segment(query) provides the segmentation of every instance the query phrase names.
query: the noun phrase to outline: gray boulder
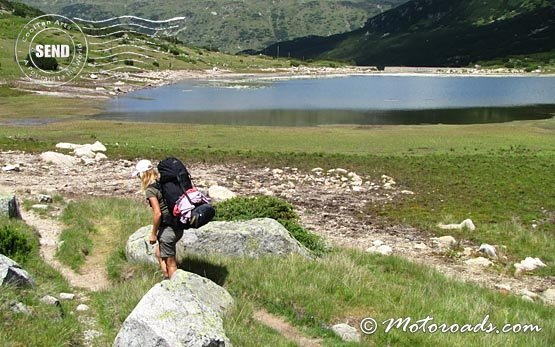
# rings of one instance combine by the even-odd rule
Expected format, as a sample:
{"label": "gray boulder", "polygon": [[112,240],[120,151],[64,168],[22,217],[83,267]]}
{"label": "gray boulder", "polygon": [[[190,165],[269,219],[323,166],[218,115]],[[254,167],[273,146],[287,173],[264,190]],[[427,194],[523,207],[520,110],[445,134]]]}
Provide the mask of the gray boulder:
{"label": "gray boulder", "polygon": [[[291,254],[297,254],[309,258],[310,251],[293,238],[285,228],[278,222],[269,218],[260,218],[247,221],[229,222],[213,221],[198,229],[186,229],[182,238],[177,244],[177,255],[178,261],[183,260],[187,254],[201,255],[214,254],[235,257],[257,257],[269,255],[278,256],[285,256]],[[148,245],[146,240],[152,227],[146,226],[131,235],[127,243],[126,252],[128,261],[142,263],[147,262],[158,263]]]}
{"label": "gray boulder", "polygon": [[74,166],[78,162],[76,158],[72,156],[67,155],[60,153],[54,152],[48,151],[50,152],[45,152],[40,155],[40,158],[44,161],[48,163],[50,163],[63,167],[70,167]]}
{"label": "gray boulder", "polygon": [[6,216],[10,218],[21,218],[21,216],[18,203],[16,197],[13,195],[0,195],[0,216]]}
{"label": "gray boulder", "polygon": [[7,257],[1,254],[0,255],[0,285],[14,285],[19,287],[28,286],[33,286],[34,283],[30,275],[25,270],[20,267],[18,263]]}
{"label": "gray boulder", "polygon": [[114,347],[141,347],[158,346],[171,347],[175,346],[206,347],[223,347],[232,346],[224,331],[222,317],[225,312],[233,303],[233,299],[226,290],[207,279],[198,275],[181,270],[177,270],[170,280],[166,280],[155,285],[141,300],[124,322],[113,344]]}
{"label": "gray boulder", "polygon": [[337,335],[344,341],[349,342],[360,342],[361,338],[356,328],[344,323],[340,323],[342,324],[337,324],[332,327],[332,331]]}

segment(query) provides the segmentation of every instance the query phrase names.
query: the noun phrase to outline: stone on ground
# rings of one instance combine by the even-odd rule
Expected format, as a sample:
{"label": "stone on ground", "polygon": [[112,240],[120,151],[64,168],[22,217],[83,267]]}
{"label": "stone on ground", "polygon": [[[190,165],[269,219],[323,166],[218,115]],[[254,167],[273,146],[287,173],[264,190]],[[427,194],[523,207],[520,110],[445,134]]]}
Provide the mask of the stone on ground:
{"label": "stone on ground", "polygon": [[20,267],[20,265],[11,259],[1,254],[0,255],[0,286],[9,285],[14,285],[18,287],[29,286],[33,286],[34,284],[33,280],[29,274],[25,270]]}
{"label": "stone on ground", "polygon": [[236,197],[236,193],[233,192],[227,188],[222,186],[216,185],[214,185],[208,188],[208,196],[215,202],[220,202]]}
{"label": "stone on ground", "polygon": [[333,326],[332,329],[333,332],[340,337],[343,341],[348,342],[360,342],[361,338],[356,328],[349,326],[348,324],[342,323],[343,324],[338,324]]}
{"label": "stone on ground", "polygon": [[198,275],[181,270],[177,270],[170,280],[166,280],[155,285],[141,300],[124,322],[113,344],[114,347],[133,347],[178,346],[201,347],[214,346],[223,347],[232,346],[224,331],[222,317],[225,312],[233,303],[233,299],[227,291],[213,282]]}
{"label": "stone on ground", "polygon": [[[285,228],[277,221],[267,218],[260,218],[247,221],[229,222],[213,221],[198,229],[191,229],[185,230],[182,238],[177,244],[177,257],[180,262],[189,254],[199,255],[216,254],[233,257],[240,257],[283,256],[295,254],[310,258],[310,251],[293,238]],[[126,248],[127,261],[139,263],[151,262],[156,264],[157,262],[151,248],[146,241],[152,226],[145,226],[130,236]]]}

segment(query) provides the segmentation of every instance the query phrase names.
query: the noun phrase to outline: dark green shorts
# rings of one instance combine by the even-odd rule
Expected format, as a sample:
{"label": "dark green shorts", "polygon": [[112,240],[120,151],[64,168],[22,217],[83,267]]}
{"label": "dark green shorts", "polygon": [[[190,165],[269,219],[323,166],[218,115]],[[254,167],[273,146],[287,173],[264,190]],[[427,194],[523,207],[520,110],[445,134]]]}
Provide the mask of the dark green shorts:
{"label": "dark green shorts", "polygon": [[169,226],[164,226],[159,229],[157,236],[158,241],[160,250],[160,256],[163,258],[172,257],[176,257],[176,245],[177,241],[181,238],[183,234],[183,230],[177,230]]}

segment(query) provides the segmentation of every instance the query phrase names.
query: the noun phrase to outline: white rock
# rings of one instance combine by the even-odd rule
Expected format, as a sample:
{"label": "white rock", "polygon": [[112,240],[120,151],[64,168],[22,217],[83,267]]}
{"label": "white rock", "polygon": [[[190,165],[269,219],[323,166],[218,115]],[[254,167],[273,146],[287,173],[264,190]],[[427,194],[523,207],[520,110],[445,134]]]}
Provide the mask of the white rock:
{"label": "white rock", "polygon": [[107,156],[105,154],[101,153],[96,153],[94,160],[98,162],[98,161],[102,161],[107,159]]}
{"label": "white rock", "polygon": [[37,197],[37,201],[41,203],[52,203],[53,201],[52,197],[50,195],[44,194],[38,194]]}
{"label": "white rock", "polygon": [[515,263],[514,266],[516,270],[515,274],[519,274],[523,272],[528,272],[533,271],[540,267],[546,267],[546,264],[545,264],[538,258],[527,257],[519,263]]}
{"label": "white rock", "polygon": [[278,175],[283,173],[283,170],[279,169],[273,169],[271,172],[273,173],[271,174]]}
{"label": "white rock", "polygon": [[391,255],[393,251],[393,250],[390,246],[386,245],[382,245],[378,247],[376,251],[381,254],[384,255]]}
{"label": "white rock", "polygon": [[443,223],[438,224],[438,227],[445,230],[451,230],[456,229],[460,230],[464,228],[466,228],[470,230],[470,231],[474,231],[476,228],[474,224],[471,219],[467,219],[465,220],[459,224],[441,224]]}
{"label": "white rock", "polygon": [[75,294],[71,293],[61,293],[59,294],[60,300],[73,300],[75,296]]}
{"label": "white rock", "polygon": [[534,299],[526,295],[522,295],[521,298],[522,299],[525,301],[532,302],[534,302]]}
{"label": "white rock", "polygon": [[378,247],[385,244],[386,243],[380,240],[374,240],[372,243],[373,246]]}
{"label": "white rock", "polygon": [[96,87],[95,90],[98,91],[105,91],[105,88],[103,87]]}
{"label": "white rock", "polygon": [[416,243],[414,246],[415,249],[425,250],[428,249],[428,246],[423,243]]}
{"label": "white rock", "polygon": [[57,143],[55,147],[59,149],[74,150],[77,148],[81,147],[81,145],[70,143]]}
{"label": "white rock", "polygon": [[314,168],[310,171],[313,172],[322,172],[323,170],[322,168],[318,167],[316,168]]}
{"label": "white rock", "polygon": [[88,306],[84,304],[81,304],[77,306],[76,311],[81,312],[87,311],[89,310],[89,306]]}
{"label": "white rock", "polygon": [[526,289],[520,292],[521,295],[524,295],[529,297],[533,299],[537,299],[539,296],[539,295],[533,292]]}
{"label": "white rock", "polygon": [[92,151],[90,146],[88,145],[86,146],[79,147],[74,150],[74,155],[79,158],[83,158],[94,159],[95,157],[95,153]]}
{"label": "white rock", "polygon": [[483,252],[484,253],[491,259],[498,259],[498,256],[497,256],[495,247],[491,245],[487,244],[482,244],[479,249],[479,252]]}
{"label": "white rock", "polygon": [[357,185],[354,186],[353,185],[351,189],[355,192],[360,192],[362,191],[362,187]]}
{"label": "white rock", "polygon": [[96,79],[99,77],[95,74],[91,74],[88,76],[92,79]]}
{"label": "white rock", "polygon": [[360,342],[361,338],[356,328],[352,327],[347,324],[341,323],[343,324],[337,324],[333,326],[332,327],[332,331],[342,339],[343,341],[348,342]]}
{"label": "white rock", "polygon": [[94,144],[90,145],[89,146],[90,150],[94,152],[106,152],[107,149],[101,142],[97,141]]}
{"label": "white rock", "polygon": [[125,85],[125,82],[121,81],[118,81],[113,84],[116,86],[121,86]]}
{"label": "white rock", "polygon": [[216,202],[220,202],[236,197],[236,193],[233,192],[227,188],[217,185],[215,185],[208,188],[208,196]]}
{"label": "white rock", "polygon": [[461,229],[466,228],[471,231],[474,231],[476,228],[472,220],[470,219],[465,219],[461,224]]}
{"label": "white rock", "polygon": [[376,253],[381,254],[385,256],[391,255],[393,251],[393,249],[389,246],[385,245],[381,245],[379,246],[373,246],[369,247],[366,251],[370,253]]}
{"label": "white rock", "polygon": [[40,301],[48,305],[57,305],[59,304],[59,300],[55,297],[48,295],[46,295],[40,299]]}
{"label": "white rock", "polygon": [[471,259],[465,261],[465,264],[475,267],[487,267],[492,265],[493,263],[488,259],[483,257],[480,257]]}
{"label": "white rock", "polygon": [[337,173],[343,175],[347,174],[348,172],[347,170],[340,168],[336,168],[335,171]]}
{"label": "white rock", "polygon": [[433,245],[441,249],[449,249],[455,246],[456,246],[457,242],[455,238],[451,236],[441,236],[443,237],[435,238],[431,238]]}
{"label": "white rock", "polygon": [[512,290],[511,286],[508,284],[495,284],[495,286],[494,287],[499,290],[509,292]]}
{"label": "white rock", "polygon": [[540,296],[541,300],[545,303],[549,305],[555,305],[555,290],[554,288],[550,288],[542,293]]}
{"label": "white rock", "polygon": [[258,191],[259,193],[264,195],[267,196],[273,196],[275,195],[274,192],[266,188],[262,187],[263,188],[259,188]]}
{"label": "white rock", "polygon": [[40,156],[43,161],[57,165],[65,167],[69,167],[73,166],[77,163],[77,159],[75,157],[55,152],[45,152],[40,155]]}
{"label": "white rock", "polygon": [[10,306],[10,310],[15,313],[20,313],[26,316],[29,316],[31,313],[28,308],[27,306],[20,302],[16,302],[18,303],[15,303]]}
{"label": "white rock", "polygon": [[16,172],[20,171],[20,169],[18,165],[7,165],[3,167],[2,166],[2,171],[7,172],[13,171]]}

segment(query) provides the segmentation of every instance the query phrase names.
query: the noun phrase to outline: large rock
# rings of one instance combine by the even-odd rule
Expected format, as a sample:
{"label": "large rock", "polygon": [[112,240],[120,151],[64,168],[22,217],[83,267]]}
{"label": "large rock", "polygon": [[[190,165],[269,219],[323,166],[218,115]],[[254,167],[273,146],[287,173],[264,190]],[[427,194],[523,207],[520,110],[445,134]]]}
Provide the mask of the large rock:
{"label": "large rock", "polygon": [[114,347],[186,346],[195,347],[222,347],[232,346],[223,329],[222,315],[233,303],[233,299],[227,291],[206,278],[181,270],[177,270],[170,280],[166,280],[155,285],[141,300],[124,322],[113,344]]}
{"label": "large rock", "polygon": [[459,224],[441,224],[443,223],[438,224],[438,227],[445,230],[457,229],[460,230],[466,228],[471,231],[473,231],[476,229],[475,225],[471,219],[465,219],[464,221]]}
{"label": "large rock", "polygon": [[53,164],[65,167],[70,167],[76,164],[77,163],[77,159],[75,157],[55,152],[45,152],[40,155],[40,156],[42,160],[48,163],[53,163]]}
{"label": "large rock", "polygon": [[337,324],[332,327],[332,331],[340,337],[343,341],[350,342],[360,342],[361,338],[356,328],[344,323],[340,324]]}
{"label": "large rock", "polygon": [[236,197],[236,193],[233,192],[227,188],[222,186],[216,185],[214,185],[209,187],[208,192],[208,196],[215,202],[220,202]]}
{"label": "large rock", "polygon": [[[297,254],[310,258],[310,251],[293,238],[285,228],[277,221],[267,218],[260,218],[247,221],[229,222],[213,221],[198,229],[191,229],[185,230],[183,237],[177,244],[177,253],[178,261],[184,259],[187,254],[205,255],[210,254],[219,254],[227,256],[237,256],[258,257],[268,255],[282,256],[292,254]],[[146,226],[138,230],[130,236],[126,247],[127,261],[142,263],[147,262],[157,263],[151,249],[146,241],[152,226]]]}
{"label": "large rock", "polygon": [[21,218],[21,216],[18,203],[16,197],[13,195],[0,195],[0,216],[6,216],[10,218]]}
{"label": "large rock", "polygon": [[14,285],[19,287],[26,286],[33,286],[34,283],[30,275],[23,269],[17,263],[11,259],[1,254],[0,255],[0,285]]}

